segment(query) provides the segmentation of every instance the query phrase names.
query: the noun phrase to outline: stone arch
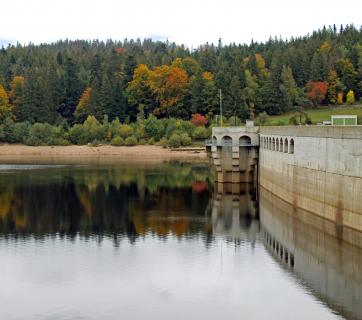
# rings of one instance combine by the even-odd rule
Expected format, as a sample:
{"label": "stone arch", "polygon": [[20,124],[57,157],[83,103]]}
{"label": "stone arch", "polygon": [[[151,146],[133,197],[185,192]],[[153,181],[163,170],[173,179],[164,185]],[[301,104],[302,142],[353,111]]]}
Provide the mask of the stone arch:
{"label": "stone arch", "polygon": [[283,151],[284,153],[288,153],[288,139],[286,138],[285,137],[283,147]]}
{"label": "stone arch", "polygon": [[278,151],[279,151],[279,139],[277,136],[276,141],[276,145],[275,150]]}
{"label": "stone arch", "polygon": [[232,137],[231,137],[227,135],[226,135],[222,137],[222,142],[223,146],[232,146]]}
{"label": "stone arch", "polygon": [[271,148],[274,152],[275,150],[275,139],[273,136],[272,141],[272,148]]}
{"label": "stone arch", "polygon": [[268,147],[268,149],[271,150],[272,148],[272,141],[270,136],[268,140],[269,140]]}
{"label": "stone arch", "polygon": [[294,139],[292,139],[294,138],[290,139],[289,149],[289,153],[292,154],[294,154]]}
{"label": "stone arch", "polygon": [[251,138],[249,136],[243,135],[245,136],[241,136],[239,139],[239,145],[251,145]]}
{"label": "stone arch", "polygon": [[213,145],[217,145],[217,138],[218,137],[214,136],[212,138],[212,143]]}

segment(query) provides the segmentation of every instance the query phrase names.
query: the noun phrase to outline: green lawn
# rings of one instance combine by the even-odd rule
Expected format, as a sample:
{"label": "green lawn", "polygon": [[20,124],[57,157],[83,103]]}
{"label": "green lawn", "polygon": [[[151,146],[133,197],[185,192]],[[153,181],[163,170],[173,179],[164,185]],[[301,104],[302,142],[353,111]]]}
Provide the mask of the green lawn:
{"label": "green lawn", "polygon": [[[343,106],[333,107],[319,107],[315,109],[304,110],[312,120],[312,124],[320,123],[324,121],[331,121],[331,115],[358,115],[358,122],[361,123],[362,119],[362,105],[347,106]],[[296,112],[292,112],[281,115],[275,116],[270,116],[268,117],[266,125],[289,125],[289,119],[293,116],[297,114]]]}

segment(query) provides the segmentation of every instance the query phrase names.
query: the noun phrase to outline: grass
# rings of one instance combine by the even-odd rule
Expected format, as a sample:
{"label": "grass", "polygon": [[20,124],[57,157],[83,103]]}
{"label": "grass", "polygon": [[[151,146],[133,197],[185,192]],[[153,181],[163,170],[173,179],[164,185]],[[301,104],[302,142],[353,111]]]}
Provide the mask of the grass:
{"label": "grass", "polygon": [[[355,105],[351,106],[343,105],[342,106],[332,107],[319,107],[314,109],[304,110],[312,120],[313,125],[321,122],[331,120],[331,115],[357,115],[359,123],[362,121],[362,105]],[[275,116],[269,116],[265,125],[289,125],[289,119],[293,116],[297,115],[297,111]]]}

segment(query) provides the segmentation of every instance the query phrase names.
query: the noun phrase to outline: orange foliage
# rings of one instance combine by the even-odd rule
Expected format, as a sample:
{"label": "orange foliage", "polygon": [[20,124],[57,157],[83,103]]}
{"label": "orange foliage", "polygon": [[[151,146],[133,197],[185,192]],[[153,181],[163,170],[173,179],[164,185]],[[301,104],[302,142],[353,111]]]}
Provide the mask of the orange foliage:
{"label": "orange foliage", "polygon": [[327,82],[319,81],[309,81],[306,85],[307,96],[315,105],[319,103],[322,103],[326,98],[326,97],[328,90],[328,84]]}
{"label": "orange foliage", "polygon": [[208,121],[205,116],[204,116],[200,114],[193,114],[191,119],[191,123],[195,125],[196,126],[203,126],[207,125]]}
{"label": "orange foliage", "polygon": [[120,54],[122,54],[126,52],[126,49],[124,48],[116,48],[116,52]]}

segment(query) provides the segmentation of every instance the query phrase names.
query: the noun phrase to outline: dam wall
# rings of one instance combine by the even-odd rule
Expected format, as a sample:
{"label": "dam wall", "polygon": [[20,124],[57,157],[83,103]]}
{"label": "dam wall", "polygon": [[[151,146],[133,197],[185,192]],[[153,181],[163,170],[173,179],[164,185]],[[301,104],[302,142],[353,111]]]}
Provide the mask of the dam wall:
{"label": "dam wall", "polygon": [[362,231],[362,126],[304,126],[282,127],[259,127],[259,185],[295,207],[302,209],[333,222],[337,228],[349,228]]}
{"label": "dam wall", "polygon": [[[259,191],[259,201],[260,221],[265,247],[281,266],[285,268],[302,280],[303,284],[330,307],[347,318],[359,319],[362,314],[362,233],[354,230],[348,229],[341,233],[333,223],[299,208],[295,208],[290,204],[261,187]],[[342,237],[351,240],[348,242],[342,241]]]}

